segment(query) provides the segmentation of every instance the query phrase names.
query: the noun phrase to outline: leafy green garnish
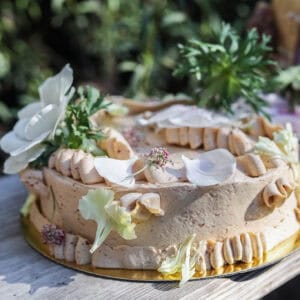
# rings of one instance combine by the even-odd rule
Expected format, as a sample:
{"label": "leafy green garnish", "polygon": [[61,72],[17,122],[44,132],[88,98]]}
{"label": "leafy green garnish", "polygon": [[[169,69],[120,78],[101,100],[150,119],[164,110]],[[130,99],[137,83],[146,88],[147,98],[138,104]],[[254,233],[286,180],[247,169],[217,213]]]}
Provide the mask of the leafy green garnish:
{"label": "leafy green garnish", "polygon": [[232,113],[231,105],[241,97],[257,112],[265,113],[262,108],[267,104],[259,95],[262,91],[266,90],[268,81],[266,77],[270,70],[270,66],[276,65],[274,61],[266,57],[271,48],[267,45],[271,38],[263,34],[261,42],[259,36],[255,29],[250,30],[246,35],[245,39],[242,39],[230,25],[223,23],[220,31],[216,36],[217,43],[207,43],[200,40],[191,40],[185,45],[179,45],[180,57],[179,66],[174,70],[174,75],[180,77],[189,77],[194,82],[194,92],[200,106],[206,107],[218,110],[224,109],[226,112]]}
{"label": "leafy green garnish", "polygon": [[84,87],[79,87],[77,91],[78,97],[71,101],[67,107],[64,121],[58,129],[56,134],[54,143],[72,149],[81,149],[94,155],[100,155],[104,153],[96,146],[96,141],[103,137],[103,133],[96,125],[92,123],[90,117],[95,113],[101,109],[106,109],[110,104],[110,102],[104,100],[104,96],[95,88],[88,86]]}

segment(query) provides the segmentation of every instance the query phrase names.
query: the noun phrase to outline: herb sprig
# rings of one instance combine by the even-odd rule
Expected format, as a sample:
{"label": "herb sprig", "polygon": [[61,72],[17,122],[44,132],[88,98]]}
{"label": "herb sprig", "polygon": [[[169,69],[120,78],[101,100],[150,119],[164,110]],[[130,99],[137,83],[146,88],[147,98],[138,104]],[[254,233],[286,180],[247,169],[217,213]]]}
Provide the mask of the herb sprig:
{"label": "herb sprig", "polygon": [[55,143],[57,143],[71,149],[81,149],[92,154],[97,155],[104,154],[96,145],[96,141],[103,137],[103,132],[91,122],[90,117],[99,110],[107,108],[110,104],[110,102],[104,100],[104,96],[95,88],[88,86],[84,87],[79,87],[77,91],[79,98],[71,101],[67,107],[64,121],[58,130],[55,139]]}
{"label": "herb sprig", "polygon": [[268,81],[267,76],[270,72],[271,66],[276,66],[275,62],[266,56],[272,50],[268,45],[270,37],[263,35],[260,42],[258,32],[254,29],[249,31],[243,40],[230,25],[223,23],[220,31],[216,36],[216,44],[208,43],[198,40],[191,40],[185,45],[179,45],[180,59],[179,66],[174,70],[174,75],[180,77],[189,77],[193,83],[195,96],[200,106],[221,110],[232,113],[232,104],[242,97],[256,112],[265,114],[263,109],[267,103],[258,95],[267,88]]}

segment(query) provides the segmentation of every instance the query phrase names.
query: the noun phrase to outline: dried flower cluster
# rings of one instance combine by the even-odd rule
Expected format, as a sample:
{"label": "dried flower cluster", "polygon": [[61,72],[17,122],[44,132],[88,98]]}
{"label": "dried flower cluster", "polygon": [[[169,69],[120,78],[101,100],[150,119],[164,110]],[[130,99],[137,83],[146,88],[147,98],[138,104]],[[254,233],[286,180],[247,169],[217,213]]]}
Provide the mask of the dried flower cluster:
{"label": "dried flower cluster", "polygon": [[50,224],[47,224],[43,226],[42,233],[41,231],[43,241],[47,244],[58,245],[62,245],[65,239],[65,234],[63,230],[58,228],[54,225]]}
{"label": "dried flower cluster", "polygon": [[168,162],[172,162],[171,161],[169,157],[170,155],[167,149],[163,147],[155,147],[151,149],[149,153],[145,155],[146,164],[149,166],[164,167]]}

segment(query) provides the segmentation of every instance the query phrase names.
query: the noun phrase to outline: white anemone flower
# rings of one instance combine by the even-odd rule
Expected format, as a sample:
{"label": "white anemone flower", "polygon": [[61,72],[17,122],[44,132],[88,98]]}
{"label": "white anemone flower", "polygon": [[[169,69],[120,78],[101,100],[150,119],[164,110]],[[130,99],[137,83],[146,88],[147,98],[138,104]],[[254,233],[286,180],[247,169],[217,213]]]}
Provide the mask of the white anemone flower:
{"label": "white anemone flower", "polygon": [[38,158],[46,148],[41,144],[46,140],[51,139],[54,135],[57,126],[64,116],[66,107],[74,92],[74,88],[71,88],[73,80],[73,71],[68,64],[58,74],[47,79],[39,88],[40,101],[29,104],[18,112],[18,118],[19,118],[12,131],[3,136],[0,142],[0,145],[4,152],[11,154],[4,164],[4,172],[8,174],[14,174],[19,172],[26,168],[28,164]]}

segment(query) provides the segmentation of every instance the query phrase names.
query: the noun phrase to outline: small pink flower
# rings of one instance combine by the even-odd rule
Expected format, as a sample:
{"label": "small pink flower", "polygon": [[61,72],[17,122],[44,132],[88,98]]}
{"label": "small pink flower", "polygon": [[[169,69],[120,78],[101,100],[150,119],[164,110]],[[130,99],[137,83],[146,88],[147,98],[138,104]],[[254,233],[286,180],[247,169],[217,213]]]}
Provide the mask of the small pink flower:
{"label": "small pink flower", "polygon": [[171,161],[169,157],[170,155],[167,149],[163,147],[155,147],[151,149],[149,153],[145,155],[146,164],[150,166],[164,167],[168,162],[172,162]]}
{"label": "small pink flower", "polygon": [[65,234],[63,230],[58,228],[54,225],[50,224],[45,224],[47,225],[44,225],[41,233],[42,235],[43,242],[47,244],[60,245],[62,245],[64,241],[65,237]]}

